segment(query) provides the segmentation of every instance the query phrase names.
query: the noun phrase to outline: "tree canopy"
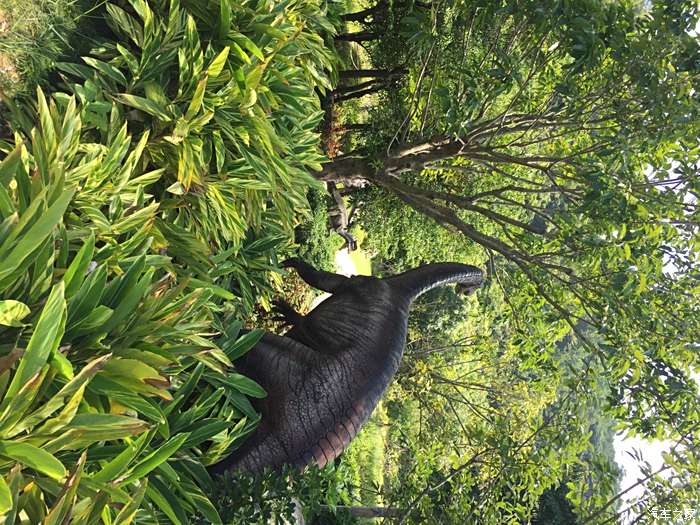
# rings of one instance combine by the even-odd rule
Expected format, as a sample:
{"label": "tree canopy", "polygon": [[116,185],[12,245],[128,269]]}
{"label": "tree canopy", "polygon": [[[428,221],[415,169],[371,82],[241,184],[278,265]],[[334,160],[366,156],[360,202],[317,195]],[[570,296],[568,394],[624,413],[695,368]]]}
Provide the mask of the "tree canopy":
{"label": "tree canopy", "polygon": [[[606,412],[631,433],[677,441],[674,487],[689,486],[688,465],[696,462],[700,403],[691,373],[700,366],[697,349],[700,339],[698,203],[700,158],[698,93],[700,57],[697,35],[698,9],[695,2],[503,1],[382,3],[347,17],[360,25],[358,31],[342,36],[365,47],[373,68],[341,73],[341,79],[359,79],[338,91],[340,104],[352,93],[367,102],[369,127],[354,131],[349,150],[324,166],[318,178],[359,188],[356,199],[364,201],[359,216],[373,246],[384,248],[398,265],[452,254],[473,262],[476,252],[487,266],[490,285],[483,298],[501,288],[498,329],[482,325],[487,336],[502,335],[505,347],[517,352],[521,371],[536,361],[541,380],[550,368],[559,385],[552,401],[565,421],[588,394],[600,376],[605,377],[603,404]],[[561,341],[571,333],[577,339],[577,359],[561,358]],[[590,511],[589,519],[598,519],[615,505],[600,505],[606,510]],[[455,232],[461,237],[465,249],[455,248]],[[453,233],[447,237],[434,232],[437,226]]]}

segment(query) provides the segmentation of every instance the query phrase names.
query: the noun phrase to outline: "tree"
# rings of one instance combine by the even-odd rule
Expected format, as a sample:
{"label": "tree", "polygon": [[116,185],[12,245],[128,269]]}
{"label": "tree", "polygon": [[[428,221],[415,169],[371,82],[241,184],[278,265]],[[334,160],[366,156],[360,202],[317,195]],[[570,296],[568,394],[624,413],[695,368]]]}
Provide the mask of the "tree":
{"label": "tree", "polygon": [[[376,200],[359,212],[370,234],[381,237],[388,217],[402,206],[457,234],[482,250],[494,287],[500,287],[511,314],[506,338],[516,346],[522,363],[537,360],[534,368],[562,370],[566,365],[554,358],[557,341],[573,332],[587,351],[557,396],[562,426],[568,411],[575,409],[596,377],[603,375],[611,385],[605,411],[640,434],[679,440],[673,472],[687,486],[693,476],[683,470],[697,451],[699,410],[698,394],[689,372],[700,364],[696,350],[700,334],[698,291],[698,166],[698,43],[691,33],[699,19],[695,2],[653,2],[648,8],[630,3],[587,2],[577,3],[510,1],[437,4],[380,34],[372,29],[373,19],[364,17],[367,33],[376,33],[376,42],[366,42],[375,67],[385,72],[401,66],[409,72],[395,87],[381,92],[369,114],[373,132],[364,136],[357,149],[326,164],[318,179],[337,182],[368,181],[373,189],[360,191]],[[604,516],[579,497],[577,504],[593,523]],[[397,49],[398,35],[412,29],[408,43]],[[664,482],[651,475],[658,489]]]}
{"label": "tree", "polygon": [[[491,8],[475,2],[463,11],[453,10],[454,23],[432,42],[436,47],[444,36],[452,44],[463,20],[473,17],[465,69],[488,70],[475,93],[464,99],[465,75],[450,63],[442,64],[428,52],[421,70],[430,66],[443,75],[443,96],[435,103],[426,93],[416,92],[414,107],[425,104],[424,115],[453,103],[454,117],[422,123],[407,122],[406,141],[391,138],[382,150],[366,148],[335,159],[318,176],[325,181],[363,178],[417,211],[481,246],[491,256],[498,256],[513,285],[529,288],[545,302],[551,320],[562,319],[621,374],[632,366],[637,372],[620,377],[627,390],[643,376],[653,383],[661,372],[687,386],[688,345],[698,339],[697,306],[688,293],[696,281],[691,269],[697,257],[697,206],[692,199],[698,184],[693,178],[697,165],[698,145],[680,138],[692,128],[699,107],[691,94],[697,79],[697,65],[686,60],[697,44],[684,32],[697,14],[689,6],[685,11],[657,5],[642,18],[629,9],[605,3],[575,7],[552,14],[533,7],[521,13],[512,1]],[[580,322],[596,327],[604,342],[593,346],[577,327]],[[653,408],[660,400],[645,389],[636,389],[635,404],[642,398]],[[497,16],[504,22],[495,30],[487,22]],[[582,27],[581,14],[589,14],[590,25]],[[674,275],[664,269],[675,264]]]}

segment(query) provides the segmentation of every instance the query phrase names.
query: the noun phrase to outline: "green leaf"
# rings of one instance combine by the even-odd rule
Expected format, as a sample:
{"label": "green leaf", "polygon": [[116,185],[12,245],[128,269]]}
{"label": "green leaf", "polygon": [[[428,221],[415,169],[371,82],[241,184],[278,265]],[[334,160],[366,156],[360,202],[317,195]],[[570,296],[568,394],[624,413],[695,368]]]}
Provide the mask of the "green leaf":
{"label": "green leaf", "polygon": [[150,427],[147,423],[139,419],[113,414],[91,413],[79,413],[73,419],[70,424],[66,426],[61,434],[44,445],[44,449],[53,451],[68,450],[79,450],[100,441],[122,439],[145,432]]}
{"label": "green leaf", "polygon": [[61,490],[61,494],[58,500],[51,509],[44,520],[43,525],[62,525],[70,515],[73,509],[78,488],[86,460],[86,452],[83,452],[80,457],[74,469],[68,477]]}
{"label": "green leaf", "polygon": [[224,143],[219,130],[214,130],[212,137],[213,137],[213,140],[216,158],[216,163],[217,173],[221,173],[226,159],[226,151]]}
{"label": "green leaf", "polygon": [[85,276],[94,252],[95,243],[95,239],[94,235],[91,231],[89,236],[75,257],[64,275],[65,289],[65,295],[67,299],[73,296],[79,289]]}
{"label": "green leaf", "polygon": [[223,431],[233,426],[234,422],[223,421],[213,418],[207,418],[205,419],[199,420],[195,423],[194,428],[191,432],[190,436],[183,445],[184,448],[188,448],[195,447]]}
{"label": "green leaf", "polygon": [[0,476],[0,515],[2,515],[9,511],[12,507],[13,503],[12,495],[9,487],[3,476]]}
{"label": "green leaf", "polygon": [[254,347],[264,334],[264,330],[256,330],[246,333],[235,341],[228,341],[222,346],[231,361],[234,361]]}
{"label": "green leaf", "polygon": [[148,479],[143,479],[139,481],[139,487],[138,489],[132,498],[119,512],[112,523],[112,525],[127,525],[131,523],[139,510],[143,499],[148,487]]}
{"label": "green leaf", "polygon": [[132,461],[143,449],[150,441],[153,437],[153,433],[149,432],[141,435],[132,443],[128,443],[125,449],[110,461],[102,467],[103,468],[99,471],[90,477],[96,482],[105,483],[114,480],[126,470]]}
{"label": "green leaf", "polygon": [[210,500],[196,484],[182,480],[180,489],[181,488],[183,493],[209,522],[215,525],[222,525],[222,520],[215,506],[211,502]]}
{"label": "green leaf", "polygon": [[112,315],[102,327],[105,333],[109,332],[132,314],[151,285],[151,280],[156,268],[149,268],[138,282],[132,288],[128,290],[126,294],[116,306]]}
{"label": "green leaf", "polygon": [[53,434],[68,425],[72,421],[76,414],[83,397],[86,385],[87,384],[82,384],[69,400],[57,416],[46,421],[41,427],[36,430],[36,434]]}
{"label": "green leaf", "polygon": [[46,364],[43,368],[22,385],[18,392],[11,396],[5,395],[0,410],[0,437],[4,437],[12,431],[16,432],[16,426],[24,421],[24,417],[25,413],[29,408],[36,397],[50,367]]}
{"label": "green leaf", "polygon": [[21,320],[31,313],[29,307],[19,301],[9,300],[0,301],[0,325],[18,327],[24,326]]}
{"label": "green leaf", "polygon": [[[74,193],[74,189],[64,191],[46,211],[42,212],[40,216],[13,247],[4,244],[0,250],[0,283],[12,277],[13,272],[20,270],[26,260],[50,235],[61,220]],[[21,228],[20,223],[15,228]]]}
{"label": "green leaf", "polygon": [[22,443],[10,441],[0,441],[0,455],[9,458],[46,475],[54,479],[58,480],[64,477],[67,473],[62,463],[51,454],[42,449],[27,443]]}
{"label": "green leaf", "polygon": [[218,54],[210,64],[207,70],[207,74],[212,78],[216,79],[222,71],[227,61],[230,48],[227,46]]}
{"label": "green leaf", "polygon": [[189,437],[191,433],[180,433],[172,438],[149,454],[136,465],[132,469],[130,474],[123,481],[127,483],[140,479],[144,477],[159,465],[164,462],[179,450],[183,444]]}
{"label": "green leaf", "polygon": [[128,86],[128,81],[121,71],[110,64],[90,57],[82,57],[86,64],[96,69],[121,86]]}
{"label": "green leaf", "polygon": [[117,94],[115,98],[122,103],[135,108],[155,117],[164,122],[170,122],[172,119],[165,107],[157,103],[142,97],[137,96],[124,93]]}
{"label": "green leaf", "polygon": [[248,109],[255,105],[257,101],[257,94],[255,89],[247,89],[243,98],[239,106],[241,111]]}
{"label": "green leaf", "polygon": [[104,305],[99,305],[80,321],[68,327],[68,330],[72,336],[81,336],[92,332],[103,333],[102,328],[106,322],[113,314],[114,310]]}
{"label": "green leaf", "polygon": [[6,398],[10,398],[16,394],[23,385],[47,363],[48,358],[58,347],[65,328],[66,312],[66,305],[64,297],[64,282],[59,282],[52,290],[43,309],[28,345],[6,394]]}
{"label": "green leaf", "polygon": [[17,168],[21,159],[21,142],[15,146],[15,147],[0,163],[0,186],[6,187],[14,177]]}
{"label": "green leaf", "polygon": [[218,38],[221,40],[225,39],[230,31],[232,18],[231,13],[231,3],[227,0],[220,0],[220,9],[218,23]]}
{"label": "green leaf", "polygon": [[190,120],[194,118],[197,114],[201,108],[206,88],[208,77],[205,75],[203,79],[198,82],[195,92],[186,112],[185,117],[186,120]]}
{"label": "green leaf", "polygon": [[169,519],[174,525],[184,525],[188,522],[186,513],[182,508],[178,500],[173,496],[170,488],[164,485],[155,478],[153,478],[147,492],[148,496],[156,505]]}
{"label": "green leaf", "polygon": [[235,33],[232,37],[234,41],[246,48],[250,52],[260,60],[262,61],[265,59],[264,55],[257,45],[248,37],[240,33]]}
{"label": "green leaf", "polygon": [[186,192],[185,188],[182,185],[179,181],[175,181],[175,182],[166,188],[166,191],[175,195],[184,195]]}
{"label": "green leaf", "polygon": [[222,381],[226,384],[235,388],[239,391],[251,397],[259,398],[263,398],[267,396],[266,391],[254,381],[240,374],[235,373],[231,373]]}

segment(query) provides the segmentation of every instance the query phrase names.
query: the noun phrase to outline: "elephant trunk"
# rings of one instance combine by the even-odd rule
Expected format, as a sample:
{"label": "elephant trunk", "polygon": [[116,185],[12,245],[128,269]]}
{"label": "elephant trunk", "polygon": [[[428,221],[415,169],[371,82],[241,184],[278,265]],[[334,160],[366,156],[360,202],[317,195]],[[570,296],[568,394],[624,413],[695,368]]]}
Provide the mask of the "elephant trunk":
{"label": "elephant trunk", "polygon": [[483,279],[483,273],[479,268],[461,263],[434,263],[421,266],[385,280],[400,292],[404,299],[410,303],[424,293],[436,287],[452,283],[459,283],[470,292],[481,286]]}

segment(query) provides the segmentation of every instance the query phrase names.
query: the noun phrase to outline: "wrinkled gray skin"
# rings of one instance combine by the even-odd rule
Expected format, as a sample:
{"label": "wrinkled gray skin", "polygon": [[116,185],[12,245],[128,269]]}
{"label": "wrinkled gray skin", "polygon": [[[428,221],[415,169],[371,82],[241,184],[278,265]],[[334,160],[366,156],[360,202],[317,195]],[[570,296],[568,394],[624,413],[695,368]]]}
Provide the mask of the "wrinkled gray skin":
{"label": "wrinkled gray skin", "polygon": [[317,270],[300,260],[292,258],[283,265],[295,268],[307,283],[332,295],[304,317],[282,302],[279,307],[285,318],[293,326],[284,337],[266,333],[257,345],[236,362],[237,369],[260,384],[269,394],[253,404],[261,414],[261,423],[244,444],[229,457],[208,469],[213,473],[232,471],[260,472],[266,467],[274,468],[289,464],[301,467],[313,463],[322,467],[342,453],[369,417],[397,370],[405,347],[408,311],[414,299],[429,289],[449,283],[457,283],[463,291],[471,292],[481,285],[483,278],[479,268],[457,263],[429,264],[387,279],[361,276],[347,277]]}

